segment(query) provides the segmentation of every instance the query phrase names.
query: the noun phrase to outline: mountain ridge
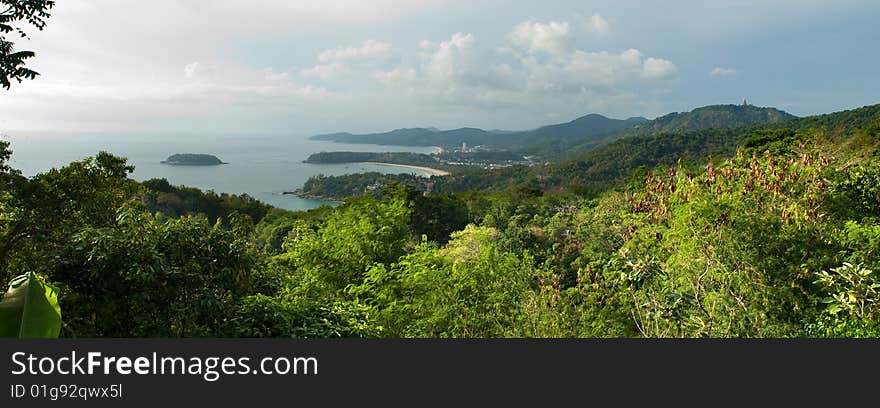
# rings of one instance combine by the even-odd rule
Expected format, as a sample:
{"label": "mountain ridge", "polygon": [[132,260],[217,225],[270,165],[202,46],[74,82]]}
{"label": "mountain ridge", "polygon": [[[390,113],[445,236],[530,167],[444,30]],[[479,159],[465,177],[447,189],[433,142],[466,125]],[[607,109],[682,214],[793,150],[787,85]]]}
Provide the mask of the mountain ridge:
{"label": "mountain ridge", "polygon": [[553,157],[562,157],[585,152],[618,139],[630,136],[658,133],[677,133],[716,128],[734,128],[756,124],[784,122],[798,117],[776,108],[747,105],[710,105],[696,108],[688,112],[674,112],[651,120],[638,116],[622,119],[613,119],[597,113],[590,113],[567,122],[548,125],[525,131],[508,131],[488,130],[472,127],[464,127],[447,130],[438,130],[434,128],[401,128],[386,132],[362,134],[354,134],[346,132],[315,135],[310,139],[347,143],[410,146],[439,146],[445,148],[454,148],[465,144],[469,146],[486,146],[517,151],[522,153]]}
{"label": "mountain ridge", "polygon": [[440,146],[445,148],[456,147],[464,143],[470,146],[484,145],[495,147],[540,152],[547,149],[541,145],[557,146],[561,148],[579,143],[589,142],[643,122],[648,119],[634,117],[623,120],[609,118],[600,114],[591,113],[568,122],[549,125],[526,131],[488,130],[472,127],[464,127],[447,130],[440,130],[429,128],[401,128],[385,132],[358,134],[343,132],[315,135],[309,139],[349,143],[413,146]]}

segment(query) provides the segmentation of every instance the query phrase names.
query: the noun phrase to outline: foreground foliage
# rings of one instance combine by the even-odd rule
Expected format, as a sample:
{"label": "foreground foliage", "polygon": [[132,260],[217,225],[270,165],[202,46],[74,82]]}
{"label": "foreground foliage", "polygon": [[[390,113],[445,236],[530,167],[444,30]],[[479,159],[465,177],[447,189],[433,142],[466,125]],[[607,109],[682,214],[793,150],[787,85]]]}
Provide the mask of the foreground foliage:
{"label": "foreground foliage", "polygon": [[58,338],[62,326],[61,313],[57,298],[58,289],[46,283],[39,277],[30,272],[13,279],[9,286],[9,288],[0,300],[0,338]]}
{"label": "foreground foliage", "polygon": [[[554,190],[551,185],[521,185],[501,193],[425,194],[409,186],[391,184],[373,195],[347,199],[343,205],[298,214],[268,208],[246,197],[222,197],[153,180],[142,185],[126,178],[131,170],[125,160],[105,153],[28,179],[8,167],[9,145],[0,143],[0,266],[8,280],[16,271],[33,270],[57,285],[67,328],[61,336],[166,337],[220,336],[263,337],[880,337],[880,280],[880,162],[877,155],[880,119],[868,109],[834,116],[790,121],[792,128],[767,127],[722,140],[727,153],[712,158],[676,145],[686,139],[649,136],[633,146],[669,146],[661,164],[629,169],[612,177],[629,181],[588,195]],[[566,182],[576,184],[589,172],[572,171]],[[179,206],[159,198],[164,193],[185,198]],[[713,138],[693,142],[709,147]]]}

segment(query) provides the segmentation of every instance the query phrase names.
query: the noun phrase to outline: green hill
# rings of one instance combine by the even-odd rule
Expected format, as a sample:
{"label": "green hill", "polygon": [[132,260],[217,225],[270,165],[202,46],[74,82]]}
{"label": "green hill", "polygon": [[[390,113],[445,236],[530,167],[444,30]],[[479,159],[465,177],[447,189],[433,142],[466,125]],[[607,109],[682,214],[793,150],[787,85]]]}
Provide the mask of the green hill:
{"label": "green hill", "polygon": [[653,120],[637,117],[622,120],[609,118],[598,114],[589,114],[566,123],[550,125],[527,131],[490,131],[474,128],[463,128],[443,131],[425,128],[415,128],[399,129],[388,132],[367,134],[338,133],[313,136],[312,139],[347,143],[411,146],[440,146],[448,149],[460,146],[464,143],[470,146],[483,146],[512,150],[528,155],[538,155],[550,159],[569,157],[573,154],[585,152],[614,140],[627,137],[657,133],[677,133],[707,129],[734,128],[757,124],[786,122],[797,117],[774,108],[765,108],[748,105],[714,105],[698,108],[690,112],[668,114]]}
{"label": "green hill", "polygon": [[772,107],[758,107],[750,105],[711,105],[695,109],[689,112],[677,113],[671,113],[634,127],[629,133],[634,134],[666,133],[683,132],[714,128],[732,128],[756,124],[784,122],[798,117]]}
{"label": "green hill", "polygon": [[[574,159],[554,165],[549,171],[548,185],[566,187],[582,193],[602,191],[610,184],[627,178],[640,167],[650,168],[660,165],[673,165],[680,159],[693,163],[704,163],[707,157],[731,156],[744,143],[757,132],[788,129],[796,133],[791,137],[806,141],[829,144],[828,149],[840,153],[847,151],[854,154],[873,142],[865,139],[865,128],[880,120],[880,104],[857,109],[802,118],[778,120],[771,123],[753,124],[735,128],[714,128],[686,131],[668,131],[630,135],[585,153]],[[702,108],[688,114],[676,114],[668,115],[637,128],[640,132],[647,128],[670,129],[696,126],[696,117],[701,119],[725,117],[734,112],[743,112],[742,121],[754,120],[761,114],[779,118],[792,116],[771,108],[740,107],[728,106]]]}

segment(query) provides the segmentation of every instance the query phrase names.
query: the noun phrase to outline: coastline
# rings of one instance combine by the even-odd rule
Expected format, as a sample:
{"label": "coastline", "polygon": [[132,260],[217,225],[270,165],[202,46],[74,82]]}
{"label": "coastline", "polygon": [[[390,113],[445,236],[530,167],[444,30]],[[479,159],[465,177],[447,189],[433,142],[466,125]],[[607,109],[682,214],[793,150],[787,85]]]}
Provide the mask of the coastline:
{"label": "coastline", "polygon": [[434,176],[444,176],[452,174],[448,171],[427,167],[418,166],[399,164],[390,163],[374,162],[359,162],[353,164],[370,165],[376,165],[394,167],[411,169],[420,170],[428,173]]}
{"label": "coastline", "polygon": [[292,195],[302,199],[306,199],[311,200],[334,204],[343,204],[344,200],[333,198],[315,195],[308,194],[304,194],[298,189],[295,191],[288,191],[282,192],[282,195]]}

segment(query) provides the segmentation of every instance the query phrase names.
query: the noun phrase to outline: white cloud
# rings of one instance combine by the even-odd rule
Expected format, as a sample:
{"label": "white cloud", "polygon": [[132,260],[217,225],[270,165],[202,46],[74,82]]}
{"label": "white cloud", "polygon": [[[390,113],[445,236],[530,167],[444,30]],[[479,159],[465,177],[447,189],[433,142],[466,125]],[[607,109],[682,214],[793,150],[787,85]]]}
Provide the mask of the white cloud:
{"label": "white cloud", "polygon": [[540,94],[570,94],[603,93],[613,94],[621,91],[624,86],[647,85],[673,79],[677,76],[677,68],[669,61],[653,58],[645,58],[639,50],[629,49],[620,53],[613,53],[606,51],[598,51],[590,52],[578,50],[569,58],[553,63],[547,63],[538,59],[528,58],[523,61],[527,74],[529,91]]}
{"label": "white cloud", "polygon": [[398,86],[400,85],[405,86],[413,83],[418,80],[418,75],[415,69],[412,68],[406,69],[398,67],[389,71],[381,71],[373,73],[372,77],[389,86]]}
{"label": "white cloud", "polygon": [[644,69],[643,71],[644,77],[650,80],[669,80],[677,78],[678,74],[678,68],[671,62],[665,59],[649,58],[644,63]]}
{"label": "white cloud", "polygon": [[594,32],[602,36],[608,35],[610,31],[610,25],[601,15],[597,13],[592,15],[589,19],[588,24],[589,29]]}
{"label": "white cloud", "polygon": [[374,40],[366,40],[360,46],[339,47],[322,51],[317,56],[318,63],[310,68],[300,70],[300,76],[328,80],[344,73],[361,68],[369,68],[388,59],[392,49],[393,44]]}
{"label": "white cloud", "polygon": [[519,76],[509,65],[495,61],[491,52],[478,47],[476,37],[469,33],[455,33],[450,38],[435,45],[433,43],[423,42],[424,51],[418,55],[419,62],[412,66],[399,66],[387,71],[381,71],[373,74],[373,77],[386,84],[402,86],[409,88],[418,88],[425,92],[437,94],[461,94],[469,90],[492,91],[502,91],[515,89],[526,80]]}
{"label": "white cloud", "polygon": [[573,52],[575,48],[575,38],[567,22],[559,22],[551,21],[547,24],[538,22],[527,21],[517,25],[514,29],[508,36],[509,40],[513,45],[521,48],[531,53],[542,52],[557,56],[562,56],[567,55]]}
{"label": "white cloud", "polygon": [[715,67],[710,73],[711,76],[730,76],[735,75],[739,72],[735,69],[733,68]]}
{"label": "white cloud", "polygon": [[[80,0],[58,3],[45,32],[34,32],[25,49],[35,49],[39,55],[28,64],[43,75],[14,88],[0,99],[4,126],[13,130],[23,123],[58,127],[56,116],[78,121],[86,131],[111,121],[121,129],[163,124],[162,118],[179,118],[179,123],[224,129],[230,124],[242,128],[264,126],[279,129],[328,126],[322,117],[336,118],[341,105],[354,116],[390,125],[402,117],[429,122],[432,115],[447,115],[448,123],[493,117],[492,107],[513,107],[522,113],[565,112],[615,105],[637,114],[639,95],[676,74],[674,63],[632,50],[578,49],[574,32],[583,33],[585,23],[593,34],[604,35],[613,30],[600,14],[572,22],[531,20],[508,26],[509,36],[477,38],[456,22],[462,32],[445,37],[425,37],[455,20],[434,0],[396,0],[313,2],[281,0],[255,0],[247,13],[241,13],[241,1],[217,0],[196,3],[179,0]],[[447,18],[429,29],[417,27],[405,17],[418,12],[419,22],[437,15]],[[406,112],[428,112],[426,116],[405,115],[392,109],[375,109],[378,104],[395,106]],[[143,19],[158,8],[163,10],[163,19]],[[485,32],[496,32],[503,22],[492,20]],[[449,109],[433,109],[433,103],[444,103]],[[523,9],[523,16],[535,14]]]}
{"label": "white cloud", "polygon": [[318,55],[318,61],[324,63],[336,61],[357,60],[372,60],[387,57],[391,50],[392,46],[390,43],[373,40],[366,40],[360,47],[340,47],[335,49],[325,50]]}
{"label": "white cloud", "polygon": [[343,64],[336,62],[328,64],[320,64],[310,68],[301,70],[300,74],[306,77],[319,78],[325,80],[329,79],[344,71],[345,67]]}
{"label": "white cloud", "polygon": [[450,40],[441,42],[437,49],[430,58],[427,68],[429,74],[439,80],[454,81],[459,79],[475,68],[474,64],[475,56],[473,49],[476,40],[472,34],[454,33]]}
{"label": "white cloud", "polygon": [[285,81],[289,80],[289,74],[286,72],[276,72],[271,68],[267,68],[263,70],[264,74],[264,78],[268,81],[273,82],[281,81]]}
{"label": "white cloud", "polygon": [[442,104],[451,109],[458,109],[465,106],[492,109],[502,106],[512,106],[516,104],[511,97],[522,92],[526,78],[509,65],[495,60],[492,51],[479,47],[476,37],[469,33],[455,33],[448,39],[437,43],[425,43],[422,51],[415,55],[415,61],[398,65],[392,69],[373,73],[372,77],[386,86],[392,92],[398,95],[405,94],[429,105]]}
{"label": "white cloud", "polygon": [[200,63],[198,62],[193,62],[189,64],[188,64],[184,67],[184,71],[185,77],[189,79],[194,78],[199,67]]}
{"label": "white cloud", "polygon": [[[336,96],[321,86],[309,83],[310,78],[291,79],[292,73],[240,67],[236,65],[263,67],[275,64],[305,67],[307,62],[291,57],[282,38],[294,38],[290,47],[300,47],[303,39],[312,37],[319,45],[328,27],[357,29],[395,21],[433,6],[436,0],[415,0],[403,2],[396,0],[312,2],[281,0],[255,0],[248,3],[247,12],[242,12],[242,2],[231,0],[196,2],[177,0],[76,0],[58,2],[44,31],[33,31],[25,49],[36,50],[38,57],[30,60],[28,66],[42,75],[13,89],[0,98],[0,111],[13,119],[3,121],[8,129],[32,128],[41,122],[43,128],[63,128],[54,118],[81,106],[73,117],[86,130],[101,128],[105,123],[126,124],[119,129],[159,125],[162,117],[187,117],[195,125],[208,122],[223,129],[224,125],[286,127],[283,120],[270,123],[254,119],[267,114],[263,99],[277,107]],[[382,51],[383,45],[377,41],[359,51],[363,56]],[[202,107],[174,103],[194,100]],[[215,116],[216,120],[206,121],[196,113]],[[162,18],[143,18],[154,14],[161,9]],[[25,108],[40,105],[42,109]]]}
{"label": "white cloud", "polygon": [[650,85],[677,78],[678,68],[670,61],[654,57],[647,57],[634,48],[617,53],[606,51],[586,51],[575,48],[575,40],[567,22],[538,23],[529,21],[517,25],[507,37],[510,46],[493,50],[480,47],[475,36],[467,33],[457,33],[436,45],[429,41],[422,41],[416,62],[402,63],[392,69],[373,73],[372,77],[389,87],[418,97],[422,100],[486,108],[499,108],[530,104],[545,103],[549,100],[587,103],[586,99],[601,99],[636,103],[629,88]]}
{"label": "white cloud", "polygon": [[217,77],[220,69],[215,63],[204,63],[197,61],[185,65],[183,70],[185,79],[189,82],[202,82],[200,83],[210,82],[218,78]]}
{"label": "white cloud", "polygon": [[[165,79],[160,81],[140,83],[59,80],[43,77],[10,91],[7,99],[0,101],[0,105],[11,102],[19,114],[13,129],[52,129],[46,126],[59,126],[69,131],[130,130],[146,127],[166,126],[173,121],[196,122],[209,118],[214,122],[245,129],[255,113],[272,111],[292,106],[312,105],[334,95],[323,87],[291,81],[288,74],[268,68],[255,69],[213,61],[200,61],[185,64],[182,70],[175,70],[181,82]],[[47,111],[46,106],[64,107]]]}
{"label": "white cloud", "polygon": [[233,83],[195,83],[173,86],[148,86],[140,87],[109,85],[76,84],[68,82],[33,83],[28,89],[19,91],[18,94],[50,100],[79,101],[90,105],[107,101],[134,103],[156,102],[169,103],[183,102],[188,103],[211,103],[221,101],[233,102],[241,98],[280,97],[311,98],[321,98],[331,95],[326,89],[309,85],[299,86],[288,81],[273,81],[266,80],[257,82],[244,81]]}

